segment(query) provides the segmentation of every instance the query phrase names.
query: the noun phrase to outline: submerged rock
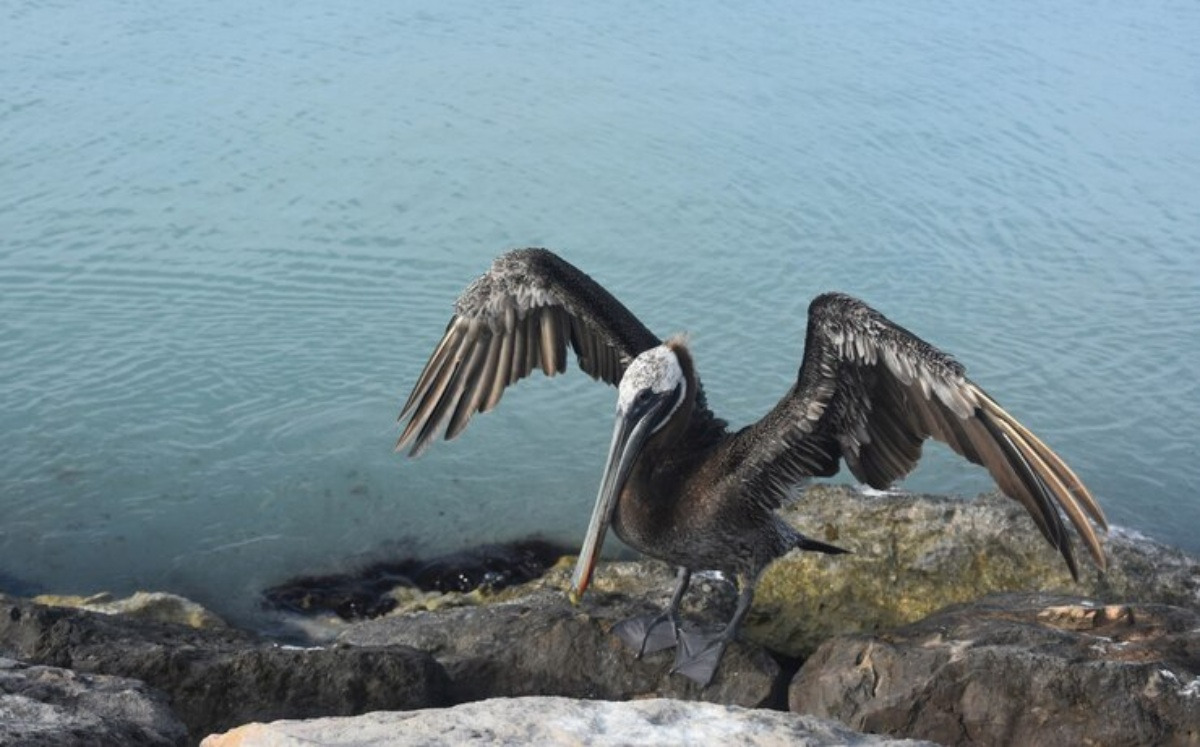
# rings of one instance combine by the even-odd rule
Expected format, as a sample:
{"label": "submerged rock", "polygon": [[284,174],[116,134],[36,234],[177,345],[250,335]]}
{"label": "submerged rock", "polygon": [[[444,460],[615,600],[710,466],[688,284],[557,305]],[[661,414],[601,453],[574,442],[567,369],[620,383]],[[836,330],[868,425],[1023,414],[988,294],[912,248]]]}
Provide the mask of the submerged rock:
{"label": "submerged rock", "polygon": [[330,612],[345,620],[368,619],[385,614],[400,606],[406,598],[418,597],[421,592],[465,593],[480,589],[494,591],[524,583],[539,577],[569,550],[537,538],[505,544],[490,544],[428,559],[410,558],[373,564],[357,572],[297,578],[265,590],[263,596],[268,605],[279,610],[308,615]]}
{"label": "submerged rock", "polygon": [[50,746],[69,744],[182,745],[186,737],[186,728],[171,712],[162,694],[135,680],[110,676],[80,674],[67,669],[30,665],[0,657],[0,745]]}
{"label": "submerged rock", "polygon": [[1052,591],[1110,600],[1159,602],[1200,609],[1200,562],[1178,550],[1138,537],[1115,532],[1103,541],[1110,567],[1102,574],[1080,555],[1080,582],[1074,583],[1060,555],[1045,542],[1022,505],[997,493],[970,500],[938,496],[903,494],[866,494],[847,486],[812,485],[798,501],[783,511],[784,517],[802,532],[849,549],[853,554],[834,556],[793,552],[770,566],[759,585],[747,624],[747,636],[772,650],[796,657],[808,656],[824,639],[837,634],[877,631],[912,622],[946,606],[1005,591]]}
{"label": "submerged rock", "polygon": [[1200,744],[1200,614],[1190,610],[1155,604],[1102,605],[1082,598],[1033,595],[996,595],[975,603],[956,606],[911,625],[874,636],[839,636],[824,643],[802,667],[788,692],[791,710],[839,720],[864,731],[923,738],[949,745],[1069,744],[1190,745]]}
{"label": "submerged rock", "polygon": [[161,592],[146,592],[142,591],[118,600],[108,592],[87,596],[41,595],[33,598],[33,602],[44,605],[76,608],[106,614],[119,614],[147,620],[184,625],[195,628],[222,628],[227,626],[224,620],[199,604],[179,595]]}
{"label": "submerged rock", "polygon": [[329,715],[351,715],[372,710],[417,708],[446,705],[447,678],[441,667],[426,654],[400,646],[384,648],[300,648],[275,645],[249,633],[228,629],[207,630],[64,608],[48,607],[0,596],[0,654],[33,663],[69,668],[84,673],[116,675],[140,680],[166,693],[172,708],[194,738],[252,720]]}
{"label": "submerged rock", "polygon": [[838,723],[807,716],[702,703],[689,703],[660,699],[620,703],[549,697],[527,697],[470,703],[451,708],[402,713],[373,713],[357,717],[251,724],[204,740],[203,747],[280,747],[284,745],[420,745],[424,747],[492,744],[617,746],[634,744],[771,745],[875,747],[929,744],[856,733]]}

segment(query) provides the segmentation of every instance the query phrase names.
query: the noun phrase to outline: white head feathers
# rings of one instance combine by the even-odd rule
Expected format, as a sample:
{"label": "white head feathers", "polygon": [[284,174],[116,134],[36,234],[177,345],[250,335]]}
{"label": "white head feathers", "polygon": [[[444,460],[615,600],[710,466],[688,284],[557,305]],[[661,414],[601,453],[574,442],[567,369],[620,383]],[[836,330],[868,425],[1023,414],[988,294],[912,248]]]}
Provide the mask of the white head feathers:
{"label": "white head feathers", "polygon": [[686,387],[684,375],[677,356],[667,345],[661,345],[643,352],[629,364],[619,384],[618,397],[618,409],[623,412],[628,411],[640,391],[647,389],[660,394],[674,390],[678,386]]}

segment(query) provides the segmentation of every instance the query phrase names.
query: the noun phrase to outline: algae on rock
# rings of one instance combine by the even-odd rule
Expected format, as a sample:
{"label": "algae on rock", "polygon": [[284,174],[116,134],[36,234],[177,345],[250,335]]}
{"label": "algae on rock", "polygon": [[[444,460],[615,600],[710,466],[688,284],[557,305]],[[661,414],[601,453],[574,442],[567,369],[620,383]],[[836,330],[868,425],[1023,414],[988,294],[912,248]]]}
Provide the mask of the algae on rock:
{"label": "algae on rock", "polygon": [[900,493],[865,493],[848,486],[813,485],[795,503],[783,509],[782,515],[799,530],[852,551],[849,555],[833,556],[793,552],[771,565],[760,582],[746,630],[748,637],[772,650],[796,657],[808,656],[823,640],[838,634],[872,632],[913,622],[949,605],[973,600],[994,592],[1049,591],[1123,601],[1154,601],[1200,609],[1200,563],[1183,553],[1142,538],[1115,532],[1103,541],[1110,565],[1103,573],[1081,558],[1079,583],[1074,582],[1060,556],[1042,537],[1021,505],[996,492],[971,499]]}

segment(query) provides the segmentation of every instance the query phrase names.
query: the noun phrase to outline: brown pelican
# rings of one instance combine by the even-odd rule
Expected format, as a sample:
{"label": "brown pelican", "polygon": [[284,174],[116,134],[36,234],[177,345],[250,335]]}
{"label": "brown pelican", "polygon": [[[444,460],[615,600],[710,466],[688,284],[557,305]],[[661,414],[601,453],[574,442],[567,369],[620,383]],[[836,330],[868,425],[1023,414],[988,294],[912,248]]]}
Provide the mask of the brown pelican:
{"label": "brown pelican", "polygon": [[[630,547],[679,568],[671,604],[662,615],[623,622],[615,631],[640,654],[677,645],[675,671],[706,685],[749,610],[757,579],[771,561],[795,548],[833,553],[843,551],[798,533],[773,512],[809,477],[834,475],[843,460],[857,479],[881,490],[909,472],[919,460],[923,440],[933,436],[970,461],[986,467],[1004,493],[1023,504],[1046,539],[1061,553],[1074,579],[1079,575],[1063,511],[1101,569],[1106,561],[1092,524],[1107,529],[1102,510],[1069,466],[970,379],[957,361],[849,295],[821,294],[810,304],[804,354],[795,383],[773,409],[757,422],[733,433],[709,409],[688,348],[680,337],[661,341],[605,289],[572,265],[545,249],[523,249],[504,254],[459,297],[445,333],[418,379],[399,419],[409,418],[397,445],[419,455],[444,426],[447,440],[459,435],[473,414],[493,409],[506,388],[540,366],[548,376],[565,370],[569,345],[585,373],[618,387],[615,427],[594,510],[570,585],[572,602],[586,591],[609,524]],[[720,634],[700,634],[680,628],[679,607],[693,570],[722,570],[739,588],[736,611]]]}

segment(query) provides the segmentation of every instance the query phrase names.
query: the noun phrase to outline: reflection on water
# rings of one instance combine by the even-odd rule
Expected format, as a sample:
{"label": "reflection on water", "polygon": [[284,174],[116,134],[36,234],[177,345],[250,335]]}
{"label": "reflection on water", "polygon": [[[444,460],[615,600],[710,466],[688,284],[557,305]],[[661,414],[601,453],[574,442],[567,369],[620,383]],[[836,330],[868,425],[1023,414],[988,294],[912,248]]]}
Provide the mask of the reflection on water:
{"label": "reflection on water", "polygon": [[[22,0],[5,12],[7,64],[0,73],[0,393],[0,580],[68,592],[159,587],[192,595],[235,617],[250,615],[255,591],[292,574],[331,571],[384,552],[430,552],[533,533],[578,542],[610,430],[613,393],[576,374],[510,389],[500,410],[413,463],[391,453],[398,408],[445,324],[454,296],[504,248],[548,244],[597,277],[661,335],[688,330],[711,404],[737,426],[766,412],[796,375],[808,300],[825,289],[850,291],[962,359],[974,378],[1067,458],[1118,522],[1200,551],[1197,469],[1200,288],[1200,176],[1198,11],[1191,7],[944,8],[918,2],[808,8],[773,2],[705,9],[662,3],[583,9],[550,4],[470,8],[211,3],[183,8],[133,2],[102,10]],[[908,487],[965,494],[988,488],[987,476],[935,448]]]}

